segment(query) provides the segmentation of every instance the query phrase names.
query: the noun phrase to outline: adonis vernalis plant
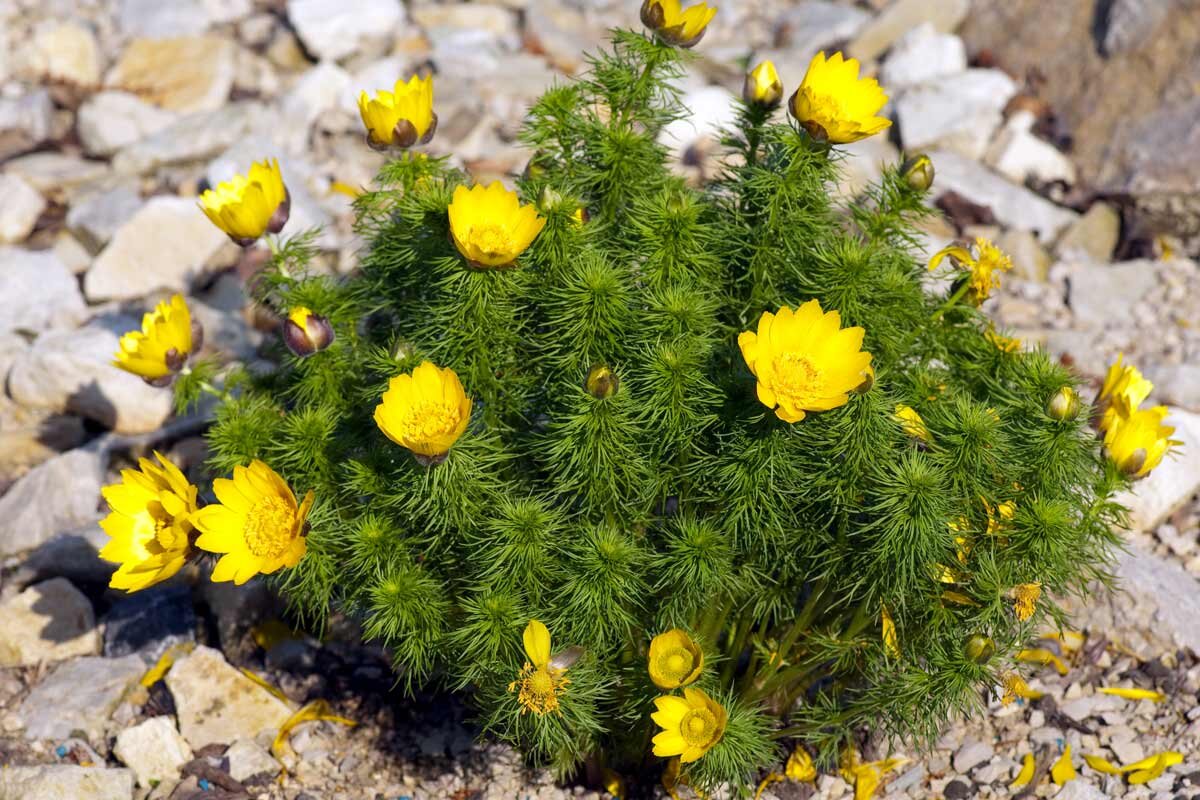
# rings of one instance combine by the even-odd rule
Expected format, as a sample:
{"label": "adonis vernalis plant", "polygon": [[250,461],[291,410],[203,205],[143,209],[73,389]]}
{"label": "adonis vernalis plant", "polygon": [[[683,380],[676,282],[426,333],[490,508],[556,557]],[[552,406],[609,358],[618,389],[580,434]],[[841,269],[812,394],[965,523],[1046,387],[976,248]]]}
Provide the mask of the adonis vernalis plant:
{"label": "adonis vernalis plant", "polygon": [[[162,306],[121,364],[149,379],[172,378],[185,402],[204,389],[223,396],[210,437],[216,496],[201,504],[172,465],[145,463],[106,494],[123,589],[155,583],[206,551],[218,557],[212,579],[241,581],[269,573],[305,623],[320,627],[333,609],[361,620],[364,635],[388,647],[404,686],[436,685],[468,694],[485,734],[509,741],[565,776],[621,776],[627,784],[746,789],[761,780],[804,779],[839,765],[865,796],[899,760],[861,762],[851,745],[862,731],[914,744],[989,697],[1033,697],[1016,656],[1041,627],[1066,621],[1056,600],[1102,578],[1123,512],[1112,495],[1154,467],[1173,444],[1161,409],[1138,409],[1149,390],[1137,370],[1116,364],[1093,416],[1067,370],[993,329],[978,308],[1011,262],[987,241],[942,250],[932,266],[955,272],[950,290],[934,290],[914,234],[937,165],[913,155],[848,206],[833,201],[840,143],[882,132],[885,92],[851,58],[819,55],[780,114],[784,80],[769,63],[751,73],[721,178],[697,189],[672,173],[658,133],[685,113],[674,88],[714,9],[649,0],[642,9],[650,34],[619,31],[580,78],[547,91],[531,110],[522,137],[535,154],[521,179],[482,186],[443,160],[408,150],[433,133],[432,83],[414,78],[361,103],[369,141],[393,152],[372,190],[356,199],[362,270],[345,279],[309,274],[310,235],[271,238],[272,264],[255,284],[256,300],[281,320],[277,371],[227,374],[219,391],[212,366],[190,365],[186,310]],[[203,203],[216,223],[245,245],[286,223],[286,192],[268,161]]]}

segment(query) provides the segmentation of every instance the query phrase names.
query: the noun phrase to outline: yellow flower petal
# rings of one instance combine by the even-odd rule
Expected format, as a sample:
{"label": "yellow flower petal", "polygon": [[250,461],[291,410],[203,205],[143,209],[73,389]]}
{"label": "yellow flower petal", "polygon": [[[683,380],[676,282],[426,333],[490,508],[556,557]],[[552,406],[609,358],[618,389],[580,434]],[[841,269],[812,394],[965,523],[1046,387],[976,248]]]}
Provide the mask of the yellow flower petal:
{"label": "yellow flower petal", "polygon": [[797,745],[791,754],[785,766],[785,774],[788,779],[799,782],[811,782],[815,781],[817,773],[812,757],[802,746]]}
{"label": "yellow flower petal", "polygon": [[334,714],[330,704],[325,699],[318,699],[307,704],[298,710],[287,719],[280,728],[271,746],[272,753],[278,758],[282,758],[289,748],[288,743],[291,732],[299,725],[307,722],[326,721],[351,727],[356,726],[356,722],[347,718]]}
{"label": "yellow flower petal", "polygon": [[1062,785],[1076,778],[1076,773],[1071,760],[1071,747],[1067,743],[1063,752],[1059,758],[1054,764],[1051,769],[1051,777],[1055,784]]}
{"label": "yellow flower petal", "polygon": [[200,207],[215,225],[240,244],[250,244],[270,229],[277,232],[279,228],[273,225],[273,218],[288,196],[277,159],[254,163],[246,175],[238,175],[202,193],[199,199]]}
{"label": "yellow flower petal", "polygon": [[1123,770],[1107,760],[1099,756],[1086,753],[1083,757],[1088,766],[1094,770],[1105,774],[1118,775],[1122,774]]}
{"label": "yellow flower petal", "polygon": [[1053,666],[1059,675],[1066,675],[1069,670],[1063,661],[1054,653],[1044,648],[1030,648],[1019,651],[1016,656],[1017,660],[1030,663]]}
{"label": "yellow flower petal", "polygon": [[897,659],[901,658],[901,652],[898,643],[898,638],[894,622],[886,606],[881,606],[881,614],[882,638],[885,649],[890,656]]}
{"label": "yellow flower petal", "polygon": [[1032,754],[1028,753],[1023,758],[1022,767],[1015,779],[1010,784],[1010,789],[1017,789],[1026,786],[1032,779],[1035,772],[1036,762]]}
{"label": "yellow flower petal", "polygon": [[1098,690],[1101,693],[1133,700],[1149,700],[1153,702],[1161,702],[1166,699],[1166,694],[1160,691],[1134,688],[1112,687],[1103,687]]}

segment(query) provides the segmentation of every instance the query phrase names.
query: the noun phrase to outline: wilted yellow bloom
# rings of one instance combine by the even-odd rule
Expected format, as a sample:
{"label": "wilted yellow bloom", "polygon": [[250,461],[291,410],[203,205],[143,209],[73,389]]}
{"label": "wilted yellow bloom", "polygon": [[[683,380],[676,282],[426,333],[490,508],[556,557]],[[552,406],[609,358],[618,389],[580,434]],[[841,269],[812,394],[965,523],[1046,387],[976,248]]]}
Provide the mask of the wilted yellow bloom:
{"label": "wilted yellow bloom", "polygon": [[423,144],[431,141],[437,126],[437,116],[433,110],[433,80],[431,75],[424,78],[414,75],[407,80],[397,80],[392,91],[380,90],[371,99],[366,91],[359,92],[358,105],[361,118],[367,130],[368,145],[376,149],[391,147],[408,148],[419,142]]}
{"label": "wilted yellow bloom", "polygon": [[907,435],[915,439],[925,442],[929,442],[929,432],[918,412],[910,406],[903,404],[896,404],[893,416],[901,425]]}
{"label": "wilted yellow bloom", "polygon": [[901,658],[901,652],[898,643],[898,638],[895,624],[886,606],[881,606],[881,617],[882,639],[885,649],[890,656],[897,659]]}
{"label": "wilted yellow bloom", "polygon": [[1017,789],[1025,786],[1031,781],[1035,772],[1036,765],[1036,761],[1031,753],[1027,753],[1023,758],[1022,767],[1015,779],[1010,784],[1010,789]]}
{"label": "wilted yellow bloom", "polygon": [[1010,671],[1001,675],[1002,694],[1001,701],[1003,705],[1009,705],[1017,698],[1036,700],[1043,696],[1042,692],[1031,689],[1026,682],[1018,673]]}
{"label": "wilted yellow bloom", "polygon": [[975,254],[963,247],[954,245],[942,249],[933,256],[929,264],[929,270],[935,270],[945,258],[950,257],[968,271],[966,299],[972,305],[979,306],[988,298],[992,290],[1001,287],[1000,279],[998,273],[1013,269],[1011,258],[985,238],[978,236],[975,240]]}
{"label": "wilted yellow bloom", "polygon": [[189,483],[180,470],[162,454],[154,452],[158,465],[146,458],[139,459],[139,470],[122,469],[120,483],[104,487],[101,492],[111,511],[99,524],[110,539],[99,552],[100,558],[121,564],[108,584],[113,588],[134,592],[165,580],[176,574],[194,552],[191,539],[193,535],[192,514],[197,510],[197,488]]}
{"label": "wilted yellow bloom", "polygon": [[320,721],[334,723],[350,727],[358,725],[355,721],[336,714],[327,700],[323,699],[318,699],[309,702],[296,711],[280,726],[270,748],[273,755],[278,759],[283,759],[291,749],[289,740],[293,730],[301,724]]}
{"label": "wilted yellow bloom", "polygon": [[653,31],[665,42],[672,45],[687,48],[695,46],[702,38],[709,24],[717,12],[717,8],[701,2],[684,9],[679,0],[644,0],[641,9],[641,19],[644,25]]}
{"label": "wilted yellow bloom", "polygon": [[1097,405],[1102,411],[1099,427],[1101,431],[1107,431],[1118,419],[1127,417],[1137,410],[1153,390],[1153,383],[1143,377],[1142,373],[1134,366],[1123,364],[1123,353],[1119,353],[1118,358],[1109,368],[1097,399]]}
{"label": "wilted yellow bloom", "polygon": [[1098,690],[1100,693],[1133,700],[1148,700],[1154,702],[1163,702],[1166,698],[1166,694],[1160,691],[1135,688],[1115,687],[1103,687]]}
{"label": "wilted yellow bloom", "polygon": [[1041,585],[1037,582],[1019,584],[1013,590],[1014,607],[1018,620],[1027,621],[1032,617],[1035,611],[1037,602],[1041,594]]}
{"label": "wilted yellow bloom", "polygon": [[163,385],[182,368],[194,350],[199,349],[201,330],[198,325],[194,326],[189,309],[182,295],[177,293],[168,300],[158,303],[153,311],[144,314],[141,331],[130,331],[121,336],[113,364],[121,369],[141,377],[149,383]]}
{"label": "wilted yellow bloom", "polygon": [[1162,775],[1166,769],[1183,762],[1183,754],[1176,751],[1165,751],[1147,757],[1137,762],[1123,767],[1119,767],[1099,756],[1085,754],[1084,758],[1089,767],[1101,773],[1115,775],[1128,775],[1127,779],[1130,784],[1137,785],[1147,783]]}
{"label": "wilted yellow bloom", "polygon": [[1104,435],[1104,448],[1107,455],[1122,472],[1131,477],[1144,477],[1161,462],[1165,454],[1180,442],[1170,439],[1176,428],[1162,424],[1168,412],[1167,406],[1158,406],[1134,411],[1126,417],[1117,417]]}
{"label": "wilted yellow bloom", "polygon": [[873,797],[885,774],[899,766],[905,764],[909,760],[902,758],[892,758],[888,759],[858,764],[851,769],[852,779],[855,789],[855,800],[868,800]]}
{"label": "wilted yellow bloom", "polygon": [[1051,766],[1051,777],[1054,783],[1060,786],[1076,778],[1076,772],[1072,764],[1070,744],[1067,744],[1058,760]]}
{"label": "wilted yellow bloom", "polygon": [[888,97],[875,79],[859,78],[860,64],[855,58],[845,59],[841,52],[836,52],[827,60],[824,52],[820,52],[812,58],[802,83],[789,100],[789,110],[793,117],[816,139],[840,144],[854,142],[885,130],[892,124],[886,117],[876,116],[887,102]]}
{"label": "wilted yellow bloom", "polygon": [[686,764],[697,760],[720,741],[725,731],[727,720],[727,711],[700,689],[686,687],[683,698],[674,695],[662,696],[655,699],[656,712],[651,715],[652,720],[663,730],[653,737],[653,754],[660,757],[679,756],[680,762]]}
{"label": "wilted yellow bloom", "polygon": [[797,745],[789,757],[785,767],[785,774],[788,779],[799,782],[812,782],[816,780],[817,772],[812,757],[802,746]]}
{"label": "wilted yellow bloom", "polygon": [[1000,352],[1011,353],[1020,350],[1022,343],[1020,339],[1005,336],[992,329],[985,331],[985,338],[995,346]]}
{"label": "wilted yellow bloom", "polygon": [[292,309],[283,325],[283,336],[285,344],[292,353],[300,357],[307,357],[327,348],[334,341],[334,331],[327,317],[315,313],[306,307],[301,306]]}
{"label": "wilted yellow bloom", "polygon": [[981,497],[987,517],[987,534],[994,536],[999,535],[1015,517],[1016,511],[1016,505],[1014,501],[1006,501],[999,503],[994,509],[986,499]]}
{"label": "wilted yellow bloom", "polygon": [[299,504],[293,491],[279,475],[261,460],[255,460],[247,467],[235,467],[232,479],[214,479],[213,488],[219,503],[205,507],[195,514],[193,520],[201,534],[196,543],[201,549],[222,555],[212,572],[212,580],[217,582],[233,580],[239,586],[258,574],[271,574],[282,568],[296,566],[306,550],[307,517],[315,497],[310,490]]}
{"label": "wilted yellow bloom", "polygon": [[452,237],[457,248],[473,267],[509,267],[526,250],[547,223],[533,205],[521,205],[517,194],[497,181],[486,187],[477,185],[468,190],[465,186],[457,186],[448,210]]}
{"label": "wilted yellow bloom", "polygon": [[210,220],[236,243],[244,247],[251,244],[267,232],[279,233],[289,218],[290,202],[277,159],[253,163],[247,175],[238,175],[201,194],[199,201],[202,209]]}
{"label": "wilted yellow bloom", "polygon": [[768,60],[762,62],[756,66],[746,75],[743,86],[742,95],[743,101],[749,105],[756,105],[766,109],[774,108],[780,104],[783,94],[783,86],[776,69],[772,61]]}
{"label": "wilted yellow bloom", "polygon": [[648,671],[653,682],[657,687],[667,690],[675,689],[693,683],[700,675],[704,662],[703,652],[687,633],[679,629],[672,629],[654,637],[650,644],[648,660]]}
{"label": "wilted yellow bloom", "polygon": [[1015,657],[1019,661],[1053,667],[1059,675],[1066,675],[1069,671],[1067,666],[1058,655],[1046,648],[1027,648],[1019,650]]}
{"label": "wilted yellow bloom", "polygon": [[746,331],[739,334],[738,343],[747,366],[757,378],[757,396],[764,405],[774,409],[781,420],[791,423],[803,420],[807,411],[822,411],[840,407],[848,402],[849,396],[864,380],[864,373],[870,365],[872,354],[860,350],[865,332],[861,327],[841,328],[841,317],[837,311],[824,312],[816,299],[803,303],[795,312],[785,305],[777,314],[762,312],[756,332]]}
{"label": "wilted yellow bloom", "polygon": [[559,699],[571,681],[566,676],[566,668],[553,662],[551,651],[551,636],[546,626],[538,620],[530,620],[523,632],[523,644],[527,659],[522,668],[517,679],[509,685],[508,692],[518,691],[518,701],[523,707],[522,713],[530,711],[541,716],[559,710]]}
{"label": "wilted yellow bloom", "polygon": [[409,374],[402,374],[391,379],[388,387],[374,413],[375,423],[392,441],[408,449],[427,463],[433,463],[443,458],[466,429],[470,417],[472,402],[467,396],[456,373],[451,368],[440,368],[426,360]]}

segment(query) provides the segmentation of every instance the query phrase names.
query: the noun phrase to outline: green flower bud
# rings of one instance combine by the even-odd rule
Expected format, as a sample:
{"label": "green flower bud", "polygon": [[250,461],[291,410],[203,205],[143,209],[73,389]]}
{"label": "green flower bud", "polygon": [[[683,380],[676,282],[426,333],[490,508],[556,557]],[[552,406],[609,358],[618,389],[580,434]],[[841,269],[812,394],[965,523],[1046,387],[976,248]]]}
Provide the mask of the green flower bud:
{"label": "green flower bud", "polygon": [[1046,408],[1046,413],[1055,420],[1066,421],[1074,419],[1080,410],[1080,404],[1077,392],[1070,387],[1061,387],[1050,399]]}
{"label": "green flower bud", "polygon": [[607,399],[617,392],[619,388],[619,379],[609,367],[601,364],[593,366],[589,371],[585,383],[585,388],[587,392],[597,399]]}
{"label": "green flower bud", "polygon": [[935,172],[931,159],[926,154],[917,154],[907,158],[901,165],[901,174],[912,189],[919,191],[928,191],[933,184]]}
{"label": "green flower bud", "polygon": [[969,637],[964,647],[964,653],[967,658],[974,663],[980,665],[986,664],[995,653],[995,642],[990,638],[980,634],[976,634]]}

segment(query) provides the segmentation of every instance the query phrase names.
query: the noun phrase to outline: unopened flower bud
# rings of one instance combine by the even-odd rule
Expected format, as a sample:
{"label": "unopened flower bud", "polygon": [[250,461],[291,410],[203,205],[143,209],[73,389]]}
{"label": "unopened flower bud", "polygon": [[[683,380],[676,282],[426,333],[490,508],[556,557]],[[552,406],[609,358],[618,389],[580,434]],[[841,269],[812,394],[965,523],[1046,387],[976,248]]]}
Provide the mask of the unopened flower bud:
{"label": "unopened flower bud", "polygon": [[783,97],[783,87],[773,62],[767,60],[754,67],[745,77],[742,93],[742,100],[749,105],[754,105],[764,109],[773,109],[779,105]]}
{"label": "unopened flower bud", "polygon": [[1053,395],[1047,404],[1046,413],[1055,420],[1066,421],[1074,419],[1080,410],[1080,404],[1077,392],[1069,386],[1064,386]]}
{"label": "unopened flower bud", "polygon": [[862,372],[863,380],[854,390],[855,394],[863,395],[870,391],[875,382],[875,372],[873,366],[869,365]]}
{"label": "unopened flower bud", "polygon": [[964,647],[964,653],[967,658],[974,663],[980,665],[986,664],[995,653],[995,642],[990,638],[980,634],[976,634],[969,637]]}
{"label": "unopened flower bud", "polygon": [[540,195],[538,204],[540,209],[544,212],[548,212],[558,207],[561,203],[563,199],[561,194],[550,186],[545,186]]}
{"label": "unopened flower bud", "polygon": [[589,371],[585,383],[585,388],[587,392],[597,399],[607,399],[616,393],[619,388],[619,379],[613,371],[606,365],[595,365]]}
{"label": "unopened flower bud", "polygon": [[908,186],[917,191],[928,191],[934,182],[935,172],[931,159],[926,154],[917,154],[907,158],[901,165],[901,174]]}
{"label": "unopened flower bud", "polygon": [[334,339],[334,331],[328,319],[304,307],[296,307],[289,314],[283,325],[283,338],[286,345],[291,352],[300,357],[307,357],[327,348]]}

